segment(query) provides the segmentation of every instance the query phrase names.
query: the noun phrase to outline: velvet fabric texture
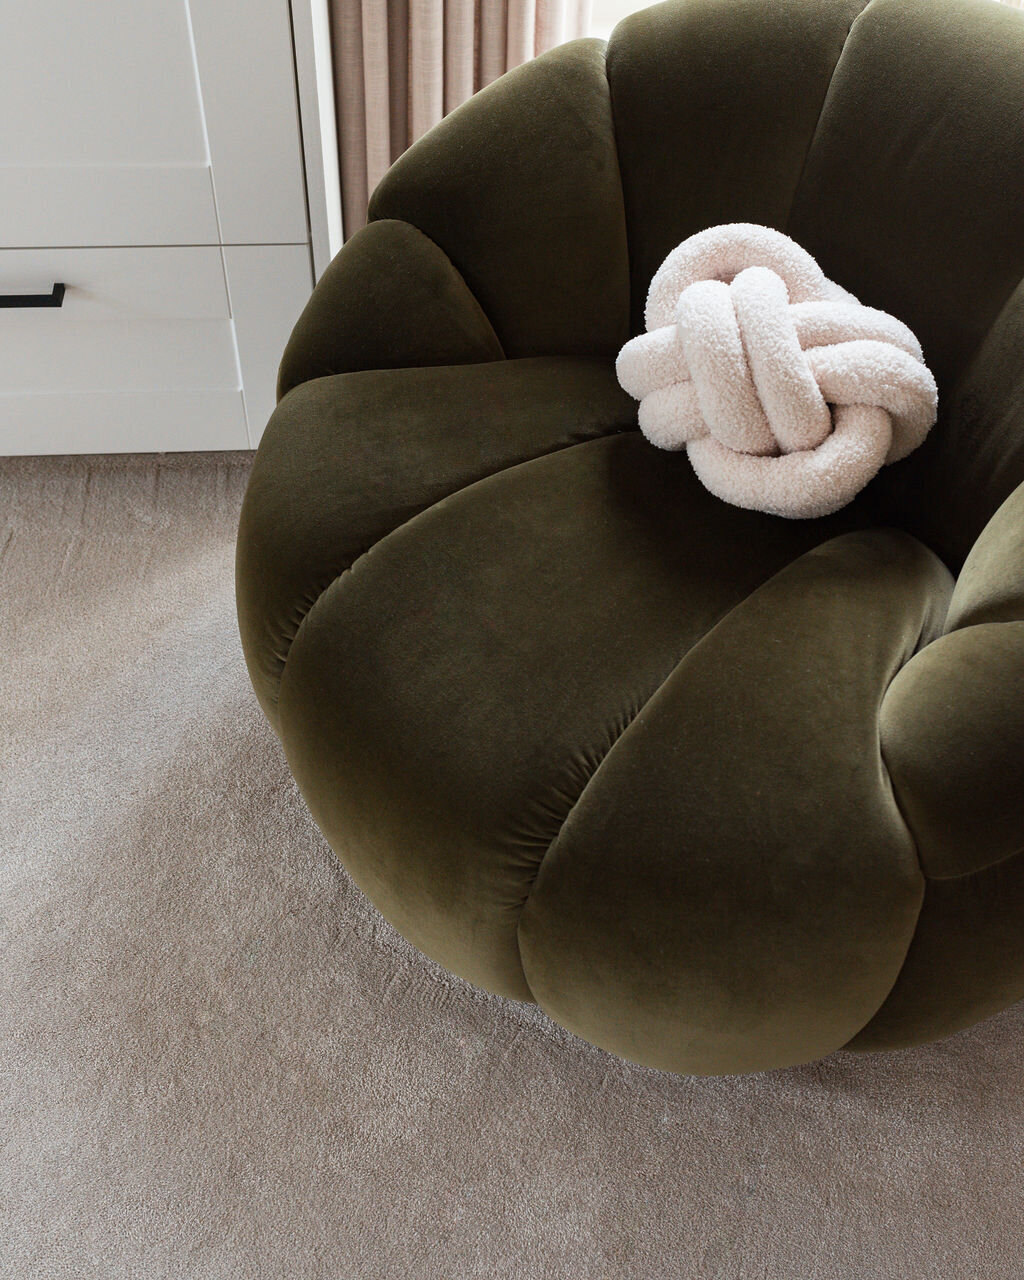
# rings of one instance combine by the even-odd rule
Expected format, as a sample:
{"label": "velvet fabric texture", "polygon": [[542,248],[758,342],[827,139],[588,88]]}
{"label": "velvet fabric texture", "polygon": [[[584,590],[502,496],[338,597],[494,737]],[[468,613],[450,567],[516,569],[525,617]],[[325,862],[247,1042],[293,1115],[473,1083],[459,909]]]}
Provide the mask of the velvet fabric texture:
{"label": "velvet fabric texture", "polygon": [[[538,1003],[561,1024],[626,1057],[679,1072],[732,1073],[805,1061],[840,1047],[897,1047],[945,1035],[1024,996],[1024,330],[1024,133],[1024,15],[983,0],[673,0],[624,20],[610,40],[570,43],[503,77],[441,123],[397,162],[371,200],[371,224],[346,245],[316,288],[281,361],[279,401],[256,458],[238,537],[237,590],[242,639],[253,683],[315,817],[357,882],[407,937],[441,963],[490,990]],[[796,522],[728,506],[704,491],[683,456],[656,451],[637,432],[635,403],[615,384],[614,356],[641,327],[647,285],[668,250],[702,228],[738,220],[776,227],[804,245],[831,279],[912,327],[939,384],[939,417],[926,442],[833,516]]]}

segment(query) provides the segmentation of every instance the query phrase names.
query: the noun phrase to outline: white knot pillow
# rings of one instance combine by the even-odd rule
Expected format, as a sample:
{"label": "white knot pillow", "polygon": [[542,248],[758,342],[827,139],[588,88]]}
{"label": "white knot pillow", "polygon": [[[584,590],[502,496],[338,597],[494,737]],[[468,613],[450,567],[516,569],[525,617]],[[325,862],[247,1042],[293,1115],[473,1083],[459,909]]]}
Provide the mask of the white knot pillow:
{"label": "white knot pillow", "polygon": [[639,401],[639,425],[650,442],[664,449],[686,449],[697,476],[713,494],[735,505],[793,518],[823,517],[848,503],[885,464],[904,458],[922,442],[936,419],[937,387],[913,332],[893,316],[861,304],[853,295],[827,278],[811,255],[780,231],[754,224],[738,223],[714,227],[693,235],[670,253],[652,279],[645,312],[646,332],[624,344],[615,365],[620,385]]}

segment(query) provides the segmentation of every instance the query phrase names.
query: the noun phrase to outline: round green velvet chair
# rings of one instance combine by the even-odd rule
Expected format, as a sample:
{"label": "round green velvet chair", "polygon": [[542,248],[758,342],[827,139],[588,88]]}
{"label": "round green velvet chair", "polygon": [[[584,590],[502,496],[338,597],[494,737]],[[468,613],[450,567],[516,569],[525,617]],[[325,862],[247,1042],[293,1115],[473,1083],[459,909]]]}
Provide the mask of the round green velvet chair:
{"label": "round green velvet chair", "polygon": [[[505,76],[441,123],[394,165],[372,198],[369,225],[351,238],[320,281],[282,357],[278,404],[257,454],[241,520],[237,567],[239,620],[252,682],[315,818],[357,883],[406,937],[441,964],[490,991],[537,1004],[575,1034],[633,1060],[685,1073],[741,1072],[797,1063],[837,1050],[902,1047],[949,1034],[1024,997],[1024,486],[1024,13],[978,0],[681,0],[625,20],[609,42],[575,41]],[[851,506],[825,520],[791,521],[729,507],[702,489],[684,455],[659,452],[638,434],[636,404],[616,386],[614,356],[641,323],[646,286],[667,252],[698,229],[735,220],[777,226],[810,250],[828,276],[911,326],[940,385],[940,418],[923,448],[878,476]]]}

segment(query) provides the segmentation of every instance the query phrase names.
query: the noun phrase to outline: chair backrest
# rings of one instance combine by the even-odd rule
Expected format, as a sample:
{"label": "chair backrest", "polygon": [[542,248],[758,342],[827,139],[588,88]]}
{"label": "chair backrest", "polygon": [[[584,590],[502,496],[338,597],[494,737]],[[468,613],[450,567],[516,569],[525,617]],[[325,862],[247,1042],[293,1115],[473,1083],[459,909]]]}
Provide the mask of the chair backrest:
{"label": "chair backrest", "polygon": [[371,218],[405,218],[440,245],[478,297],[508,356],[548,353],[613,356],[628,334],[640,331],[647,285],[664,256],[689,234],[718,223],[748,220],[784,229],[816,257],[827,274],[871,305],[894,313],[916,331],[940,388],[940,419],[924,448],[883,472],[864,495],[879,519],[919,533],[956,569],[991,512],[1024,480],[1024,346],[1024,57],[1024,13],[986,0],[669,0],[626,19],[615,31],[605,54],[600,41],[573,42],[511,73],[446,119],[393,166],[371,201]]}
{"label": "chair backrest", "polygon": [[915,330],[940,387],[940,420],[925,446],[903,463],[884,469],[865,496],[879,520],[900,525],[923,537],[956,569],[990,515],[1024,478],[1024,290],[1015,291],[1024,275],[1024,13],[986,0],[680,0],[643,11],[618,26],[607,55],[631,263],[631,328],[639,331],[647,283],[669,249],[702,227],[733,221],[757,222],[781,228],[809,250],[829,275],[870,305],[892,312]]}

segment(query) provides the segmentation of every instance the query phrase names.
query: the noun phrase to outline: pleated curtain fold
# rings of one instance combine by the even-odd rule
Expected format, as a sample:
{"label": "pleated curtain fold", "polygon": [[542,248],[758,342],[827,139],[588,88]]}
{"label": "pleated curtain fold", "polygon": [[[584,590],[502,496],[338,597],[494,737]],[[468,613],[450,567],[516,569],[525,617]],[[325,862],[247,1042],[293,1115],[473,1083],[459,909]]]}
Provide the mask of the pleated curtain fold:
{"label": "pleated curtain fold", "polygon": [[368,197],[391,163],[413,142],[449,112],[507,70],[556,45],[589,32],[591,0],[330,0],[331,38],[334,71],[344,235],[348,237],[365,224]]}

